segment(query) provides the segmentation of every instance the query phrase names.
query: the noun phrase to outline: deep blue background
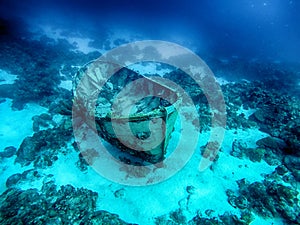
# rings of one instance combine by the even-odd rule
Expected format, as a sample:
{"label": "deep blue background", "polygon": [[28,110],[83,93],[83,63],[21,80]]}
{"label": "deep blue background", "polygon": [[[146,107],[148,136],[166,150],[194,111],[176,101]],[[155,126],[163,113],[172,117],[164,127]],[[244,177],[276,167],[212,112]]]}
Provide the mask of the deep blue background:
{"label": "deep blue background", "polygon": [[[199,52],[220,57],[229,57],[236,56],[248,58],[256,58],[270,60],[278,60],[294,62],[300,62],[300,2],[280,0],[264,1],[254,0],[226,1],[218,0],[214,1],[180,0],[176,1],[140,0],[125,1],[119,0],[102,1],[66,0],[48,0],[44,1],[32,0],[25,1],[11,0],[1,0],[0,10],[1,16],[9,19],[20,18],[31,26],[48,23],[67,27],[71,30],[84,31],[92,28],[99,31],[104,27],[122,27],[144,35],[150,39],[160,39],[181,42],[180,44],[191,43],[196,46]],[[19,29],[18,24],[14,24],[14,29]]]}

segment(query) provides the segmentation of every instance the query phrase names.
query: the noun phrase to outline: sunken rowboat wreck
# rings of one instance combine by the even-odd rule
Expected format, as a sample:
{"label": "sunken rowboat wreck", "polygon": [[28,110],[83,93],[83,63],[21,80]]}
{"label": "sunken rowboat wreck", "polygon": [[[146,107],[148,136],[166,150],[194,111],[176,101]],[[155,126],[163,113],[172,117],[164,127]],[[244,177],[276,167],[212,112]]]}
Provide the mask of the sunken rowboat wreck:
{"label": "sunken rowboat wreck", "polygon": [[[144,76],[136,72],[125,67],[120,69],[118,65],[97,61],[92,61],[80,68],[74,78],[73,91],[77,104],[78,111],[85,112],[82,114],[89,114],[93,111],[93,119],[92,123],[96,124],[96,129],[100,137],[117,148],[120,153],[119,158],[130,162],[135,159],[139,162],[157,163],[163,160],[166,154],[166,150],[171,136],[178,113],[176,109],[181,100],[176,93],[175,85],[169,84],[167,85],[160,76]],[[108,75],[111,75],[108,80]]]}

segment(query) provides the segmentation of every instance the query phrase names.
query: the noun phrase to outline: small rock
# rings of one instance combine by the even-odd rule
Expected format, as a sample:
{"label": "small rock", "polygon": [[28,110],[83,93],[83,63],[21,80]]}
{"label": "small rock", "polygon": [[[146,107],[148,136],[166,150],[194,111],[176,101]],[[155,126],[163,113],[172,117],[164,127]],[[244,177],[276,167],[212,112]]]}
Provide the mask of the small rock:
{"label": "small rock", "polygon": [[241,195],[236,198],[235,199],[235,204],[238,208],[243,209],[249,208],[248,207],[248,201],[246,197],[242,195]]}
{"label": "small rock", "polygon": [[205,209],[205,213],[208,217],[212,217],[212,216],[215,211],[211,209],[207,209],[206,211]]}
{"label": "small rock", "polygon": [[125,195],[125,189],[121,188],[123,189],[120,189],[114,192],[114,196],[117,198],[123,198]]}
{"label": "small rock", "polygon": [[39,125],[39,124],[36,120],[35,122],[34,120],[32,128],[34,132],[38,132],[40,130]]}
{"label": "small rock", "polygon": [[194,194],[196,192],[196,188],[194,186],[190,185],[186,187],[186,191],[190,194]]}
{"label": "small rock", "polygon": [[179,209],[175,211],[170,213],[170,218],[177,224],[186,224],[187,220],[187,219],[182,210],[180,209]]}
{"label": "small rock", "polygon": [[14,174],[9,177],[6,182],[6,187],[9,188],[16,185],[22,178],[22,174],[18,173],[16,174]]}
{"label": "small rock", "polygon": [[230,153],[233,156],[241,159],[243,156],[243,149],[244,151],[247,147],[246,143],[245,143],[241,140],[234,140],[232,144],[232,149]]}
{"label": "small rock", "polygon": [[283,175],[287,173],[288,171],[288,169],[283,165],[279,165],[281,166],[277,166],[275,170],[276,170],[276,171],[279,175]]}
{"label": "small rock", "polygon": [[299,214],[297,216],[297,213],[286,204],[282,204],[280,205],[280,209],[282,212],[282,216],[288,221],[290,221],[289,225],[290,224],[298,224],[300,223]]}
{"label": "small rock", "polygon": [[273,149],[277,149],[279,146],[275,138],[270,137],[266,137],[264,138],[263,138],[257,141],[256,144],[260,147],[267,147]]}
{"label": "small rock", "polygon": [[39,117],[43,120],[52,120],[52,116],[46,113],[42,113]]}
{"label": "small rock", "polygon": [[282,163],[282,155],[276,154],[274,152],[270,151],[269,150],[267,154],[265,154],[264,159],[267,163],[271,166],[281,165]]}
{"label": "small rock", "polygon": [[297,182],[300,182],[300,171],[299,170],[295,170],[295,172],[294,170],[292,174]]}
{"label": "small rock", "polygon": [[276,188],[277,188],[277,195],[281,197],[282,198],[284,198],[289,204],[293,204],[294,200],[296,200],[296,199],[298,195],[299,194],[297,190],[292,188],[288,186],[283,186],[285,185],[278,184]]}
{"label": "small rock", "polygon": [[265,116],[263,110],[259,109],[260,110],[257,110],[254,114],[255,119],[260,122],[264,122],[265,120]]}
{"label": "small rock", "polygon": [[300,170],[300,157],[289,155],[285,157],[284,160],[284,165],[289,169],[292,171],[295,170]]}
{"label": "small rock", "polygon": [[23,141],[17,152],[17,155],[16,162],[20,163],[22,166],[27,165],[32,161],[34,160],[39,151],[41,145],[44,145],[44,143],[36,143],[33,137],[26,137]]}
{"label": "small rock", "polygon": [[246,154],[249,158],[251,161],[256,162],[260,162],[264,156],[265,154],[265,149],[263,148],[257,148],[255,149],[247,149]]}
{"label": "small rock", "polygon": [[236,197],[233,191],[229,189],[227,191],[226,189],[226,194],[228,197],[228,202],[232,207],[236,208],[236,203],[235,205]]}
{"label": "small rock", "polygon": [[14,156],[17,150],[15,147],[11,146],[8,147],[6,147],[3,152],[0,152],[0,157],[8,158],[13,156],[13,154]]}

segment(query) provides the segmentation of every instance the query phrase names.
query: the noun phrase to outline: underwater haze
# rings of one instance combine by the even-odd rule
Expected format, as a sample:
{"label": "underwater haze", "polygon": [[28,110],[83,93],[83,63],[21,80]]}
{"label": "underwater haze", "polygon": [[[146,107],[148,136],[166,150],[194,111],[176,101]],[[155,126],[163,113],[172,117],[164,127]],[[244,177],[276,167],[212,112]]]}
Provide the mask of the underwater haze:
{"label": "underwater haze", "polygon": [[185,225],[219,224],[223,225],[300,224],[300,2],[295,0],[242,0],[238,1],[154,0],[89,0],[26,0],[0,0],[0,224],[96,224]]}
{"label": "underwater haze", "polygon": [[[240,57],[296,62],[300,61],[299,54],[300,47],[299,40],[300,36],[299,25],[300,17],[298,13],[300,6],[298,1],[238,1],[186,1],[110,1],[37,1],[31,0],[26,2],[12,1],[3,1],[1,9],[1,16],[23,20],[34,28],[43,24],[53,24],[67,28],[74,32],[78,31],[89,30],[96,32],[101,32],[101,28],[122,27],[144,35],[149,39],[159,39],[187,43],[193,46],[202,54],[215,54],[221,57],[229,57],[236,56]],[[10,29],[18,29],[21,27],[14,27]]]}

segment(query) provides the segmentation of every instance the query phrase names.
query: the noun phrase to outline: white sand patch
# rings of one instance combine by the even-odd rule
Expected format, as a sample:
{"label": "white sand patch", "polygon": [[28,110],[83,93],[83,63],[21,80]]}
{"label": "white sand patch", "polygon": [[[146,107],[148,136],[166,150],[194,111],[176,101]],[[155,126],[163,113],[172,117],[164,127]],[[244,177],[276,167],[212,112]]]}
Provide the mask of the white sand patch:
{"label": "white sand patch", "polygon": [[[165,181],[155,185],[142,187],[133,187],[121,185],[110,181],[97,174],[90,166],[85,173],[81,172],[75,164],[78,159],[79,152],[73,151],[65,156],[60,155],[58,160],[52,167],[45,171],[48,174],[54,174],[56,183],[60,185],[72,184],[76,187],[83,187],[98,192],[99,196],[97,205],[99,210],[106,210],[112,213],[116,213],[124,220],[128,222],[149,225],[154,223],[154,218],[169,213],[180,208],[182,209],[185,216],[190,220],[196,215],[198,210],[203,214],[208,209],[214,210],[215,216],[220,215],[227,211],[239,215],[239,210],[232,207],[227,200],[226,190],[231,189],[237,192],[238,188],[236,181],[244,178],[251,182],[263,180],[262,173],[270,173],[275,169],[264,162],[254,163],[247,159],[239,159],[230,155],[231,148],[233,140],[237,138],[242,139],[246,142],[248,147],[254,147],[257,140],[268,136],[256,129],[248,129],[250,130],[226,131],[224,140],[218,161],[212,165],[212,169],[208,169],[202,172],[197,171],[201,157],[199,147],[205,145],[209,137],[209,132],[202,133],[199,140],[199,144],[193,156],[186,166],[171,178]],[[169,145],[170,149],[176,144],[179,130],[175,130]],[[195,191],[188,200],[189,193],[186,190],[187,186],[195,186]],[[118,198],[113,194],[120,189],[125,194]],[[275,220],[269,220],[277,224],[281,223]]]}
{"label": "white sand patch", "polygon": [[72,86],[73,88],[72,83],[72,81],[70,80],[64,80],[63,82],[62,80],[58,87],[66,89],[70,91],[72,91]]}
{"label": "white sand patch", "polygon": [[88,45],[93,41],[93,40],[89,38],[78,37],[76,36],[68,36],[64,35],[65,32],[61,29],[56,29],[50,26],[47,25],[41,26],[40,27],[43,33],[44,34],[48,37],[55,40],[56,41],[59,39],[64,39],[66,40],[77,49],[74,50],[80,52],[87,54],[95,51],[104,52],[104,50],[95,48]]}
{"label": "white sand patch", "polygon": [[[179,172],[169,179],[165,181],[152,186],[138,187],[126,186],[111,182],[98,174],[90,166],[86,172],[80,171],[76,164],[79,158],[79,152],[76,152],[69,144],[68,148],[70,152],[66,155],[60,154],[58,161],[54,162],[53,166],[41,172],[54,175],[55,182],[58,186],[70,184],[78,188],[83,187],[99,193],[97,205],[97,210],[106,210],[112,213],[118,214],[120,218],[128,222],[146,225],[150,225],[154,224],[154,218],[163,215],[165,215],[180,208],[188,220],[192,219],[196,215],[198,210],[204,216],[207,209],[214,210],[215,216],[228,212],[239,215],[239,210],[232,207],[227,200],[226,190],[231,189],[238,192],[238,187],[236,181],[244,178],[250,182],[261,181],[264,173],[271,173],[275,167],[270,166],[263,161],[259,163],[250,161],[249,159],[239,159],[230,155],[232,143],[236,139],[241,139],[246,143],[248,147],[256,147],[256,140],[269,136],[257,129],[249,129],[247,130],[227,130],[222,145],[222,150],[219,154],[219,159],[213,164],[211,168],[201,172],[198,169],[201,158],[200,151],[200,147],[205,145],[209,138],[210,133],[206,132],[202,133],[199,138],[199,142],[194,154],[189,162]],[[27,136],[32,135],[32,116],[40,114],[47,111],[46,109],[33,104],[28,104],[23,111],[11,111],[11,100],[8,100],[0,105],[1,120],[0,131],[0,150],[11,145],[18,148],[23,139]],[[19,164],[14,164],[15,157],[1,160],[0,189],[2,193],[5,189],[5,182],[10,175],[17,173],[21,173],[25,170],[32,168],[32,166],[21,168]],[[173,133],[169,145],[169,150],[176,148],[177,143],[180,136],[180,128],[178,123]],[[41,188],[42,183],[39,181],[32,183],[28,183],[21,186],[25,189],[30,188]],[[196,189],[192,195],[187,192],[187,186],[192,186]],[[252,224],[261,224],[267,222],[258,217]],[[269,223],[281,225],[281,220],[268,220]],[[122,190],[123,195],[116,197],[114,192]],[[61,117],[57,116],[55,120],[60,121]],[[193,142],[187,138],[186,143]]]}
{"label": "white sand patch", "polygon": [[246,119],[248,119],[251,115],[257,111],[256,109],[248,108],[250,109],[245,109],[243,105],[242,105],[237,112],[237,115],[244,114]]}
{"label": "white sand patch", "polygon": [[[62,80],[58,86],[58,87],[66,89],[70,91],[72,90],[73,86],[72,80]],[[65,65],[61,65],[61,67],[59,71],[60,76],[64,79],[66,79],[67,76],[66,75],[62,73],[62,69],[63,70]],[[70,66],[73,68],[78,68],[79,70],[80,66]]]}
{"label": "white sand patch", "polygon": [[0,69],[0,85],[3,84],[13,84],[17,78],[17,75],[15,75],[11,74],[4,70]]}
{"label": "white sand patch", "polygon": [[97,49],[88,45],[90,44],[88,43],[92,42],[92,39],[87,38],[71,37],[64,37],[69,43],[76,47],[76,51],[83,52],[85,54],[87,54],[96,51],[102,51],[99,49]]}
{"label": "white sand patch", "polygon": [[235,82],[230,82],[225,79],[226,78],[220,77],[216,77],[216,79],[220,86],[221,85],[225,85],[229,83],[233,83]]}
{"label": "white sand patch", "polygon": [[[47,109],[35,104],[27,104],[23,110],[19,111],[12,111],[11,106],[12,101],[10,99],[6,99],[6,102],[0,104],[0,116],[1,120],[0,127],[0,151],[4,150],[5,147],[12,146],[18,148],[22,142],[24,138],[33,134],[32,126],[32,122],[31,118],[35,115],[47,112]],[[28,169],[32,169],[32,166],[26,167],[21,168],[20,164],[14,164],[15,158],[16,156],[13,157],[0,159],[0,194],[6,189],[5,183],[8,177],[16,173],[21,173]]]}
{"label": "white sand patch", "polygon": [[47,112],[47,109],[40,106],[36,104],[30,103],[26,104],[25,108],[20,111],[14,111],[11,109],[12,99],[6,99],[6,102],[0,104],[0,113],[1,117],[0,132],[0,149],[3,149],[8,146],[15,146],[17,149],[25,137],[33,135],[32,124],[33,122],[31,118],[35,115],[39,115],[39,114]]}
{"label": "white sand patch", "polygon": [[147,63],[145,62],[143,63],[139,63],[133,64],[127,67],[127,68],[132,70],[140,74],[145,75],[158,75],[162,76],[166,74],[167,73],[171,72],[172,70],[168,68],[164,68],[160,63],[151,62]]}
{"label": "white sand patch", "polygon": [[226,130],[224,140],[222,146],[222,151],[227,154],[229,154],[231,150],[233,141],[236,139],[240,139],[247,144],[247,147],[252,148],[258,147],[256,145],[256,141],[265,137],[269,136],[269,135],[263,132],[262,132],[256,128],[251,128],[253,129],[249,129],[243,130],[244,129],[232,130]]}
{"label": "white sand patch", "polygon": [[39,27],[41,28],[41,29],[43,33],[44,34],[48,37],[55,40],[56,41],[62,37],[61,34],[62,30],[58,29],[54,29],[52,26],[48,25],[44,25]]}

